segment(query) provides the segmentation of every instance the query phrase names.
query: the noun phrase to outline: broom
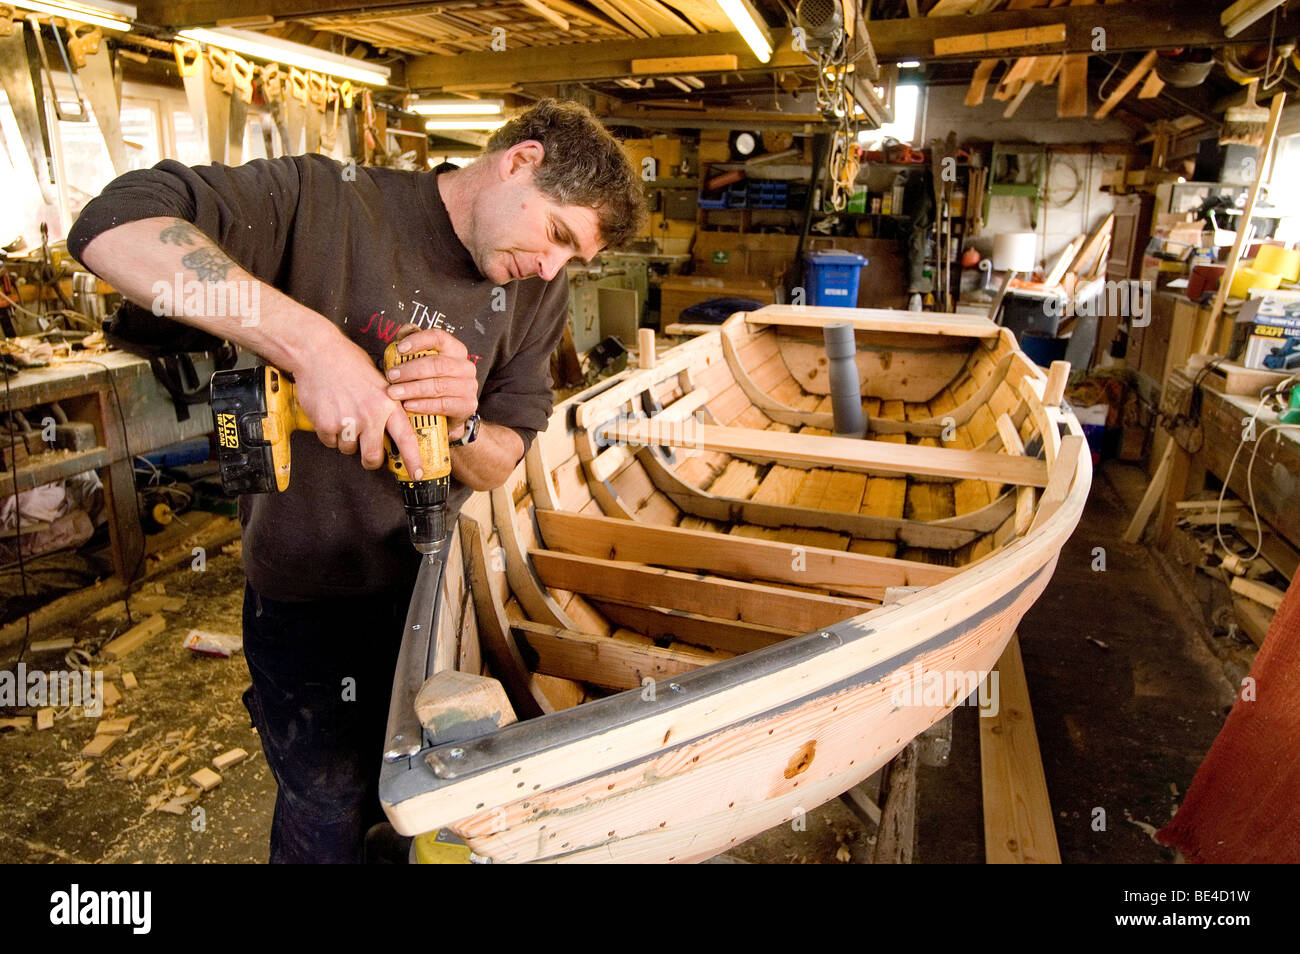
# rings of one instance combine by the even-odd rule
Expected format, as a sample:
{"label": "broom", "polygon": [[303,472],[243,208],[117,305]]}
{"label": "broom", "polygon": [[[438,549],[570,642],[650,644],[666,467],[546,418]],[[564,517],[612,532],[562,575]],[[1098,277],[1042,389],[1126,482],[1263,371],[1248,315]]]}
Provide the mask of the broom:
{"label": "broom", "polygon": [[1257,104],[1255,96],[1259,80],[1251,80],[1248,86],[1245,104],[1231,108],[1226,111],[1219,141],[1221,145],[1238,144],[1258,147],[1262,144],[1269,118],[1269,110]]}

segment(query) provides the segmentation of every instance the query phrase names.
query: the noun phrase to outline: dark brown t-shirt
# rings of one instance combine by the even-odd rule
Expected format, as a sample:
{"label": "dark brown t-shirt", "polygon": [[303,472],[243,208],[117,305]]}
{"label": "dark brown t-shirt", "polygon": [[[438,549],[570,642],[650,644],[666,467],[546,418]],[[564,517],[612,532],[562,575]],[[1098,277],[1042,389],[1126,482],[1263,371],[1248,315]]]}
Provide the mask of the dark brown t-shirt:
{"label": "dark brown t-shirt", "polygon": [[[552,406],[549,361],[567,316],[568,288],[563,274],[548,283],[537,277],[497,286],[483,277],[456,236],[432,174],[341,165],[325,156],[305,156],[190,168],[171,160],[119,177],[87,205],[68,237],[69,252],[77,258],[94,236],[123,222],[168,215],[193,222],[249,272],[329,319],[379,362],[385,347],[403,324],[443,328],[463,342],[478,368],[480,417],[516,430],[527,445],[546,424]],[[358,458],[324,447],[312,433],[297,433],[291,438],[292,476],[286,493],[250,496],[240,502],[245,570],[253,589],[273,599],[292,600],[371,593],[413,582],[419,558],[408,539],[399,488],[388,470],[365,471]],[[453,515],[469,496],[470,490],[453,480],[449,511]]]}

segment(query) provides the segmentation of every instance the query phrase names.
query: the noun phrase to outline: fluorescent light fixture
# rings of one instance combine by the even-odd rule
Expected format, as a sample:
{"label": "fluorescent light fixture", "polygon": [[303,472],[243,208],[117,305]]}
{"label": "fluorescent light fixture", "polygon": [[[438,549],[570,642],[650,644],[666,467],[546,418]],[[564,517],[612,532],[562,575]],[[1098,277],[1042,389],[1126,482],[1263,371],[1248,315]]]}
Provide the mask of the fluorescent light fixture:
{"label": "fluorescent light fixture", "polygon": [[765,23],[748,0],[718,0],[719,6],[745,40],[758,59],[765,63],[770,60],[772,51],[772,39]]}
{"label": "fluorescent light fixture", "polygon": [[130,29],[132,20],[136,18],[136,7],[132,5],[103,0],[93,5],[89,5],[67,0],[11,0],[13,7],[99,26],[105,29],[121,32],[125,32]]}
{"label": "fluorescent light fixture", "polygon": [[426,130],[431,131],[474,131],[495,130],[505,125],[506,119],[432,119],[426,122]]}
{"label": "fluorescent light fixture", "polygon": [[1220,19],[1225,28],[1225,36],[1231,38],[1236,36],[1265,15],[1284,4],[1287,0],[1238,0],[1222,11]]}
{"label": "fluorescent light fixture", "polygon": [[328,74],[338,78],[371,85],[387,85],[390,73],[389,68],[293,42],[255,32],[229,28],[196,28],[180,31],[180,37],[202,43],[217,46],[255,58]]}
{"label": "fluorescent light fixture", "polygon": [[488,115],[500,116],[504,107],[504,101],[500,99],[485,100],[443,99],[422,99],[416,101],[408,107],[409,111],[425,115],[444,116]]}
{"label": "fluorescent light fixture", "polygon": [[920,61],[914,60],[906,60],[898,63],[899,68],[906,69],[915,69],[920,67],[921,65]]}

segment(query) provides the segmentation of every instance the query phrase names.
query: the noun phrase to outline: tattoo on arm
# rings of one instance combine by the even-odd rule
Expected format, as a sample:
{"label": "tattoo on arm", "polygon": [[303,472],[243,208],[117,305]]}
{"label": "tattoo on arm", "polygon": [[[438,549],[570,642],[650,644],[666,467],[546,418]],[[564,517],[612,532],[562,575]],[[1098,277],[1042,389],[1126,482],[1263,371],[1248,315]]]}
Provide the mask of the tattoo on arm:
{"label": "tattoo on arm", "polygon": [[159,237],[163,243],[185,246],[208,240],[206,235],[192,224],[186,221],[177,219],[174,224],[162,230]]}
{"label": "tattoo on arm", "polygon": [[194,269],[199,279],[206,282],[224,281],[229,270],[235,267],[235,263],[223,252],[217,248],[210,246],[198,249],[185,255],[181,261],[185,267]]}
{"label": "tattoo on arm", "polygon": [[162,230],[159,236],[162,243],[189,246],[198,243],[202,246],[182,257],[182,265],[195,270],[199,279],[206,282],[223,281],[230,270],[235,267],[235,263],[219,248],[211,245],[208,236],[188,221],[176,219],[173,224]]}

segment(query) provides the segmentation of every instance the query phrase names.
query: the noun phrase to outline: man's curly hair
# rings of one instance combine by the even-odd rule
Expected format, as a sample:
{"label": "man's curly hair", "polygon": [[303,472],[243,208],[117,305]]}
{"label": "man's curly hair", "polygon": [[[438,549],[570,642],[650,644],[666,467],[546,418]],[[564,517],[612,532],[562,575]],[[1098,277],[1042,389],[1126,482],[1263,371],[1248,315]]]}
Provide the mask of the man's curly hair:
{"label": "man's curly hair", "polygon": [[521,142],[535,140],[543,145],[545,153],[535,177],[535,183],[541,193],[561,204],[587,207],[596,210],[602,239],[608,248],[620,248],[640,232],[646,220],[646,206],[642,184],[620,144],[586,107],[576,103],[544,99],[497,130],[486,145],[489,153],[507,149]]}

